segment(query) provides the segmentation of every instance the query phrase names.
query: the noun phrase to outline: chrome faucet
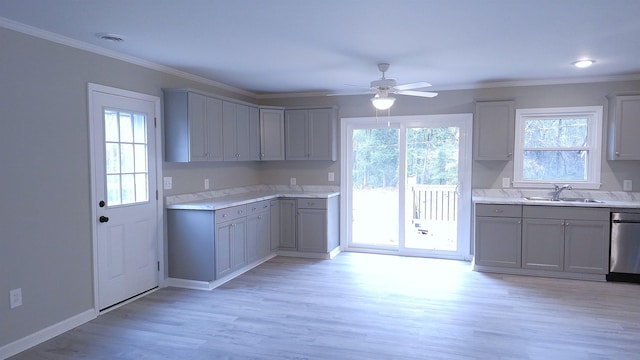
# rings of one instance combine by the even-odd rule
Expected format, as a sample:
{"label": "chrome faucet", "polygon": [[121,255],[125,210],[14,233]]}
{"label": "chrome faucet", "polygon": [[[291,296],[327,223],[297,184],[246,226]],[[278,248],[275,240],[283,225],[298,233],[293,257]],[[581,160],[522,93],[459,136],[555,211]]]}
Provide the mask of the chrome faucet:
{"label": "chrome faucet", "polygon": [[572,189],[571,185],[567,184],[560,186],[556,184],[554,184],[554,191],[552,197],[552,201],[559,201],[560,199],[560,194],[564,189],[570,190]]}

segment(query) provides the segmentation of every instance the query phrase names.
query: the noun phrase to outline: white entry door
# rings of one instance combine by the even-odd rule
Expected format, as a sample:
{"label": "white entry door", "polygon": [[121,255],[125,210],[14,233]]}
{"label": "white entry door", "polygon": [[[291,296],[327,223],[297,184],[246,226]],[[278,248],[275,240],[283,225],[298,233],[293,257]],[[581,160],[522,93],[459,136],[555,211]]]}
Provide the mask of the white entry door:
{"label": "white entry door", "polygon": [[97,310],[103,310],[158,286],[158,227],[156,189],[155,133],[154,122],[159,98],[90,84],[89,91],[90,100],[94,189],[93,204],[95,248],[96,290]]}

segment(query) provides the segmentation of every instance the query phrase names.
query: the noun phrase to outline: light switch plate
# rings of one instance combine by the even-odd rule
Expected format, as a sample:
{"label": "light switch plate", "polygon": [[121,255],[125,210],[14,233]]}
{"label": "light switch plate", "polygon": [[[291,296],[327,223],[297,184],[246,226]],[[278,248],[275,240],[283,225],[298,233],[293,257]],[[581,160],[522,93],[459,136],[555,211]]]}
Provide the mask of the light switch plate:
{"label": "light switch plate", "polygon": [[297,183],[297,179],[295,177],[291,177],[293,178],[290,178],[290,185],[296,185]]}
{"label": "light switch plate", "polygon": [[335,176],[334,172],[329,172],[328,175],[328,181],[332,182],[335,181]]}
{"label": "light switch plate", "polygon": [[17,307],[22,305],[22,295],[21,288],[16,289],[10,290],[10,307],[13,308]]}
{"label": "light switch plate", "polygon": [[632,185],[632,180],[624,180],[623,183],[623,191],[632,191],[633,186]]}
{"label": "light switch plate", "polygon": [[204,189],[207,190],[210,188],[210,182],[208,178],[206,179],[204,179]]}
{"label": "light switch plate", "polygon": [[509,188],[511,185],[510,179],[509,177],[506,177],[502,178],[502,187],[505,188]]}
{"label": "light switch plate", "polygon": [[164,189],[167,190],[172,189],[172,177],[164,177],[163,180]]}

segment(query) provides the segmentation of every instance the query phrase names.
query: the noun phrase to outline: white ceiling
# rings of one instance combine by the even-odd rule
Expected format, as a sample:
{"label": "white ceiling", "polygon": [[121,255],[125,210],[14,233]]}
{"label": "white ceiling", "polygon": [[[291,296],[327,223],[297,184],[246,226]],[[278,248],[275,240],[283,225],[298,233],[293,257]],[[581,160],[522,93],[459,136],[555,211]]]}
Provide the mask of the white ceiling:
{"label": "white ceiling", "polygon": [[[640,79],[640,0],[287,0],[1,0],[0,5],[0,25],[16,29],[25,25],[28,33],[48,32],[171,68],[230,86],[260,98],[280,94],[352,91],[354,85],[366,86],[380,75],[375,65],[380,62],[392,63],[386,76],[397,78],[399,83],[427,81],[437,90],[494,86],[498,84],[565,83],[611,79]],[[125,42],[113,43],[98,39],[95,33],[115,33],[124,36]],[[596,64],[586,69],[573,68],[570,63],[581,58],[596,59]]]}

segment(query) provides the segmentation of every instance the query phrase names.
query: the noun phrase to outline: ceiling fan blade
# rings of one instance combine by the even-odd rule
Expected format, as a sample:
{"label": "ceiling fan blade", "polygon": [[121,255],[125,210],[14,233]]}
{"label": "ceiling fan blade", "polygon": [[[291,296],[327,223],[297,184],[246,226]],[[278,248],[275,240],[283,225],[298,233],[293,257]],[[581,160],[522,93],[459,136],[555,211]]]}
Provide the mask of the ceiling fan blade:
{"label": "ceiling fan blade", "polygon": [[432,86],[430,83],[426,82],[413,82],[415,83],[411,83],[403,84],[395,86],[396,91],[397,90],[404,90],[415,89],[424,88]]}
{"label": "ceiling fan blade", "polygon": [[374,92],[364,90],[366,91],[358,91],[346,92],[342,92],[328,93],[327,96],[340,96],[359,95],[369,95],[374,93]]}
{"label": "ceiling fan blade", "polygon": [[400,90],[402,91],[397,91],[394,93],[401,95],[417,96],[422,97],[427,97],[429,98],[434,97],[438,95],[438,93],[434,92],[413,91],[410,90]]}

